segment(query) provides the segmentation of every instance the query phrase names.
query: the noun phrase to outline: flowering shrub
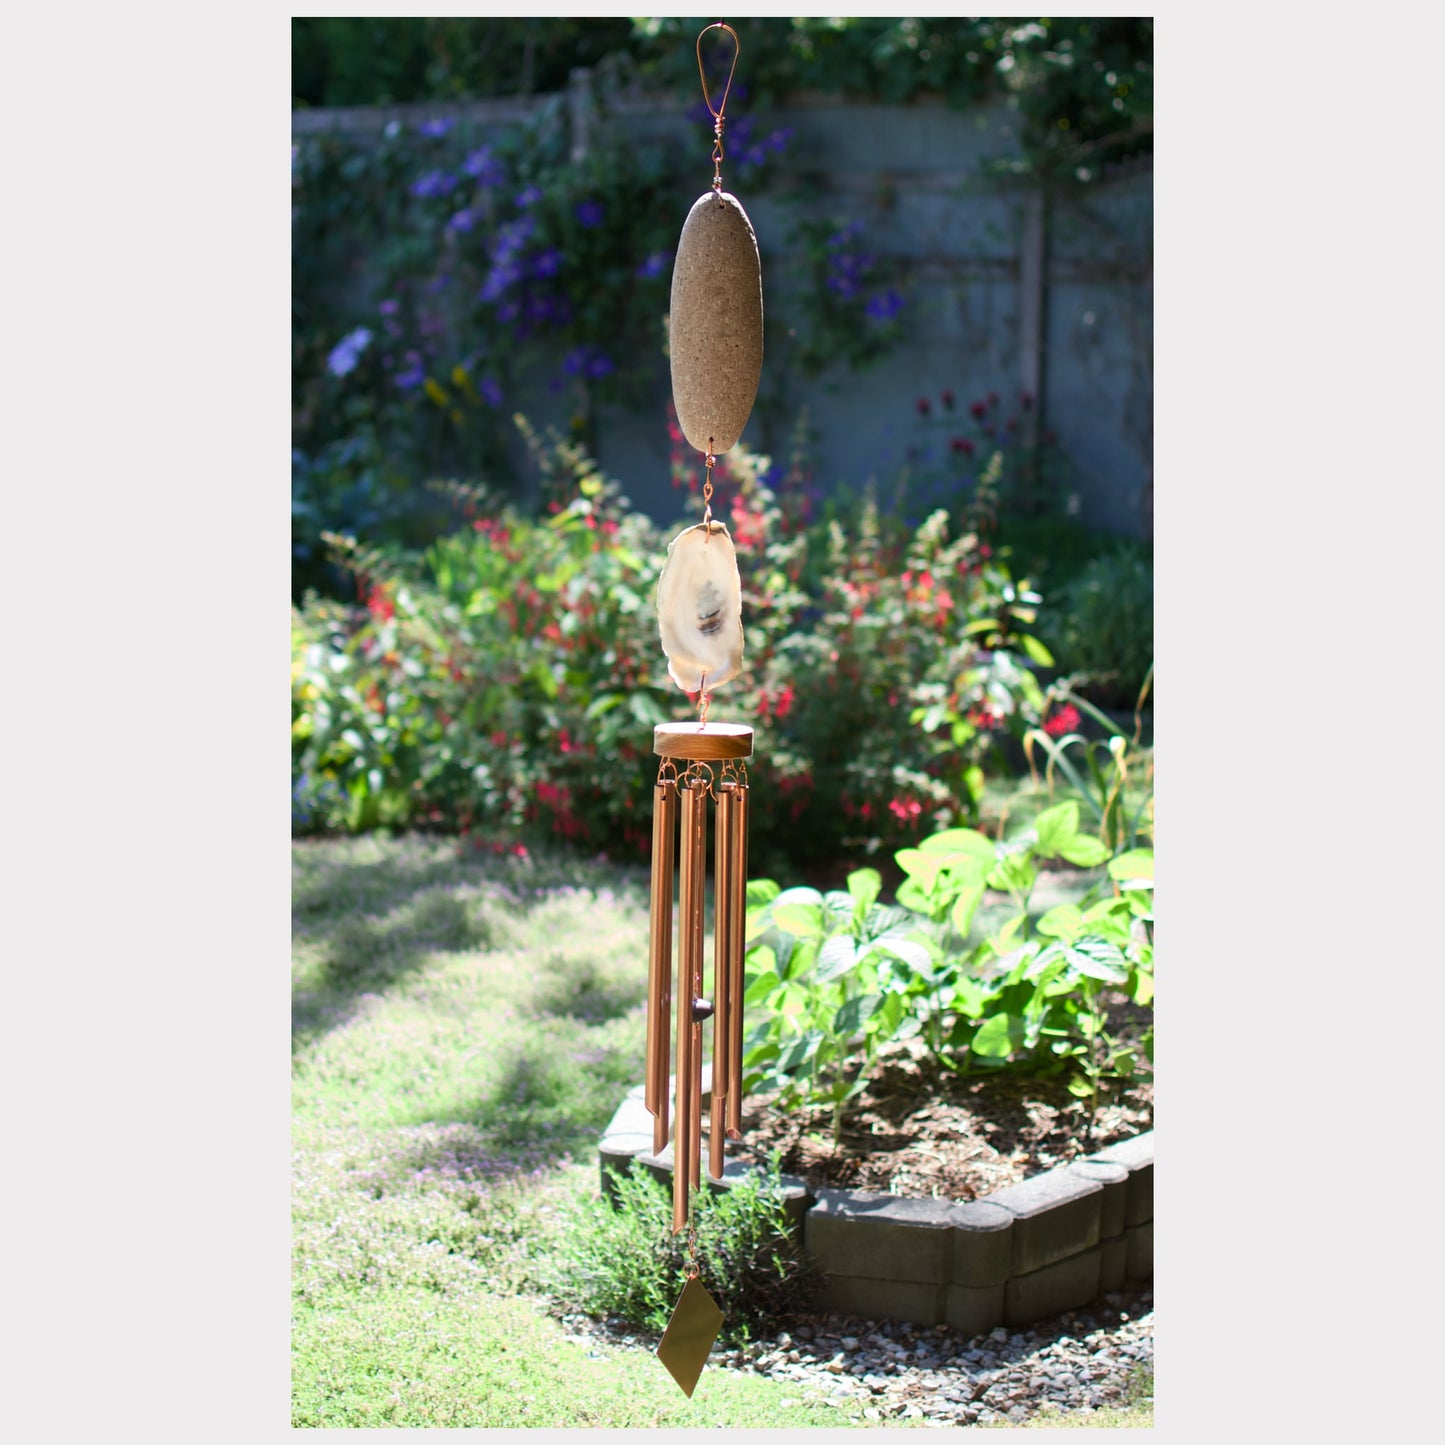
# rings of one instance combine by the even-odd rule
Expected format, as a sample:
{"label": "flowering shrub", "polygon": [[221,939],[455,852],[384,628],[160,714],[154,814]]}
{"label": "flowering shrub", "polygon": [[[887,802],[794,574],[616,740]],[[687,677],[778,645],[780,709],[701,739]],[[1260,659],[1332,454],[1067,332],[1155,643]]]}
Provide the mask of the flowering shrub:
{"label": "flowering shrub", "polygon": [[[437,517],[417,501],[421,479],[439,475],[479,479],[504,495],[517,483],[509,421],[519,395],[560,395],[570,407],[572,435],[586,442],[598,408],[650,404],[665,384],[664,328],[673,253],[690,186],[700,187],[698,157],[654,139],[642,146],[603,126],[586,158],[574,161],[552,113],[544,111],[535,126],[497,133],[439,118],[409,129],[394,121],[373,144],[322,135],[293,146],[293,597],[309,586],[338,590],[321,559],[320,532],[340,529],[416,547],[437,534]],[[729,176],[761,179],[790,136],[743,116],[729,130]]]}
{"label": "flowering shrub", "polygon": [[[296,613],[293,678],[294,773],[304,797],[328,781],[342,792],[344,826],[357,830],[383,823],[510,832],[537,825],[576,843],[642,856],[650,839],[651,727],[691,715],[694,702],[670,683],[657,635],[654,591],[669,537],[636,512],[579,448],[557,441],[543,446],[525,426],[547,501],[541,519],[530,519],[473,488],[451,488],[464,522],[413,559],[332,535],[333,553],[355,575],[362,605],[352,608],[312,599]],[[737,446],[716,470],[717,501],[739,545],[748,647],[744,675],[714,698],[714,716],[744,718],[757,729],[751,776],[754,853],[804,859],[905,842],[973,811],[988,753],[987,729],[966,717],[1002,714],[1041,725],[1043,700],[1029,670],[1007,571],[968,534],[951,539],[941,512],[913,534],[886,532],[866,506],[856,522],[793,523],[782,499],[799,495],[792,471],[772,491],[766,461]],[[334,809],[293,810],[298,828],[334,822]],[[918,709],[945,704],[957,714],[950,732]]]}

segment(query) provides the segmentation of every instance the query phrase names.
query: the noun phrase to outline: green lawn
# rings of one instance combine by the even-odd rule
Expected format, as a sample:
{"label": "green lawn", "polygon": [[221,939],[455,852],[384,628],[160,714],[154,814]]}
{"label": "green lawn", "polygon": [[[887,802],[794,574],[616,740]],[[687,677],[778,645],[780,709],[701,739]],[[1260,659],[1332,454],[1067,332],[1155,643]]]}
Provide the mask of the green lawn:
{"label": "green lawn", "polygon": [[759,1427],[857,1424],[856,1409],[802,1403],[799,1388],[708,1368],[689,1402],[648,1349],[603,1347],[573,1339],[545,1307],[546,1266],[564,1231],[567,1212],[596,1191],[595,1139],[642,1067],[647,933],[645,876],[571,860],[460,855],[455,842],[409,838],[300,842],[293,846],[293,1425],[318,1427],[719,1426]]}
{"label": "green lawn", "polygon": [[[861,1402],[829,1407],[795,1386],[710,1366],[689,1401],[648,1348],[602,1345],[573,1336],[548,1307],[549,1282],[572,1215],[597,1193],[595,1142],[621,1097],[640,1077],[644,1052],[648,884],[645,873],[543,852],[525,858],[462,850],[455,840],[369,838],[293,843],[293,1259],[292,1424],[304,1427],[730,1426],[738,1428],[865,1425]],[[1089,1424],[1152,1424],[1149,1404]]]}

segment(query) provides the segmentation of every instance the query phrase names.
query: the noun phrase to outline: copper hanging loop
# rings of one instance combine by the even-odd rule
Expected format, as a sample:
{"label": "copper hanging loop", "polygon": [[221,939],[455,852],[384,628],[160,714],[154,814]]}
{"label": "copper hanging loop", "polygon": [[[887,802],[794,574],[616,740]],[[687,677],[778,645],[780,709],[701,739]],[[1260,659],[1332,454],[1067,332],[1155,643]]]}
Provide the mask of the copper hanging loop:
{"label": "copper hanging loop", "polygon": [[[724,155],[723,145],[724,113],[740,50],[740,42],[735,31],[724,22],[720,21],[704,28],[697,38],[696,49],[700,76],[705,103],[714,120],[714,145],[711,158],[715,167],[712,189],[720,195],[722,190],[721,165]],[[728,77],[720,104],[715,109],[708,93],[707,82],[701,54],[702,38],[712,29],[723,29],[733,38],[734,52]]]}

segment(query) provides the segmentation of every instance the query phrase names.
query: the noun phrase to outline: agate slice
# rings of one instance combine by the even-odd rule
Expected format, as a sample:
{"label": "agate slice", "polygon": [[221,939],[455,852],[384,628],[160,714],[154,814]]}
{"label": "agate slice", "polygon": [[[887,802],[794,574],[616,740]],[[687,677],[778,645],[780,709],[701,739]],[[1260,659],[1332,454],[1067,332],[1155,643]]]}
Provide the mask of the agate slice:
{"label": "agate slice", "polygon": [[742,665],[741,587],[734,546],[725,525],[715,521],[686,529],[671,541],[658,587],[657,601],[662,647],[669,660],[668,673],[685,692],[694,693],[702,689],[705,679],[708,692],[737,675]]}

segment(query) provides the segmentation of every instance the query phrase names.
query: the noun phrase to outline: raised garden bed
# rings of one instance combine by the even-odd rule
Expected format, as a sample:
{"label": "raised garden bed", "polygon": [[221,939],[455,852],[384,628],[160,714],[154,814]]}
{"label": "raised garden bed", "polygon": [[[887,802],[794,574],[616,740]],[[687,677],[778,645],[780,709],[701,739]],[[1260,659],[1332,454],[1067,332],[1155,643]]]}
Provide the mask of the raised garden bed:
{"label": "raised garden bed", "polygon": [[[1149,1130],[965,1203],[906,1197],[860,1189],[814,1188],[799,1178],[784,1176],[789,1216],[802,1231],[805,1253],[826,1279],[819,1306],[864,1317],[950,1327],[971,1335],[1002,1325],[1023,1325],[1088,1304],[1105,1294],[1152,1278],[1153,1210],[1153,1130]],[[652,1154],[652,1117],[646,1109],[641,1084],[626,1095],[598,1144],[602,1189],[610,1191],[609,1171],[626,1173],[640,1166],[671,1185],[671,1148]],[[726,1188],[750,1167],[730,1159],[719,1187]]]}

